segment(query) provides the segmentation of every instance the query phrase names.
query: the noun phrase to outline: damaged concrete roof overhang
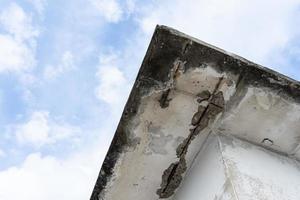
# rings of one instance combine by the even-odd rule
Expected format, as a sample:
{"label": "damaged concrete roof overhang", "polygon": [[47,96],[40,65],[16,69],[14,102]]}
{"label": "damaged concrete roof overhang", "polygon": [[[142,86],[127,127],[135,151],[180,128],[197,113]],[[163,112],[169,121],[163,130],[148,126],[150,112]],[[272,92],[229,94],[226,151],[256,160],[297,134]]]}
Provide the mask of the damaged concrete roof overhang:
{"label": "damaged concrete roof overhang", "polygon": [[278,73],[174,30],[165,26],[157,26],[118,126],[113,140],[102,167],[91,198],[93,200],[103,199],[108,200],[124,200],[141,199],[145,200],[164,199],[294,199],[299,199],[300,183],[300,166],[296,160],[300,160],[300,89],[299,83]]}

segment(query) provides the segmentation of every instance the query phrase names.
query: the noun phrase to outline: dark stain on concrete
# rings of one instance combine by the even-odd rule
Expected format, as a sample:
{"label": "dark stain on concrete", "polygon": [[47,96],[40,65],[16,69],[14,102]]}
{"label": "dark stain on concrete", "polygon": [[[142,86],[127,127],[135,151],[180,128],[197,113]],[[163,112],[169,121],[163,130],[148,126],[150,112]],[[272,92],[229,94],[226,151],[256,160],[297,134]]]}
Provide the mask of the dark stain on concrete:
{"label": "dark stain on concrete", "polygon": [[221,82],[222,82],[223,78],[221,77],[214,90],[214,92],[211,96],[209,93],[209,97],[207,100],[209,104],[205,107],[199,104],[198,110],[193,116],[191,122],[194,128],[190,130],[189,136],[177,147],[176,152],[179,161],[171,164],[163,173],[162,178],[161,188],[156,191],[160,198],[168,198],[174,194],[176,190],[179,186],[183,178],[183,176],[186,170],[186,161],[185,157],[189,146],[192,140],[203,130],[208,126],[210,120],[214,120],[219,113],[223,111],[224,103],[225,105],[223,94],[221,91],[218,91]]}
{"label": "dark stain on concrete", "polygon": [[160,99],[159,100],[160,106],[161,108],[165,108],[169,106],[169,102],[172,100],[169,98],[170,89],[167,89],[167,90],[163,92]]}
{"label": "dark stain on concrete", "polygon": [[162,178],[161,188],[157,190],[157,194],[161,197],[159,198],[167,198],[173,195],[175,191],[179,186],[183,178],[183,175],[186,170],[186,162],[184,158],[181,158],[178,162],[172,163],[164,172]]}
{"label": "dark stain on concrete", "polygon": [[191,124],[195,126],[196,125],[199,123],[202,117],[204,112],[205,112],[206,109],[207,108],[201,105],[199,105],[198,110],[193,116],[191,122]]}
{"label": "dark stain on concrete", "polygon": [[224,107],[224,101],[225,103],[224,98],[222,91],[218,91],[220,92],[217,92],[211,100],[210,103],[214,105],[222,108]]}
{"label": "dark stain on concrete", "polygon": [[197,94],[197,102],[200,103],[209,99],[211,95],[211,93],[207,90],[203,91],[201,93]]}

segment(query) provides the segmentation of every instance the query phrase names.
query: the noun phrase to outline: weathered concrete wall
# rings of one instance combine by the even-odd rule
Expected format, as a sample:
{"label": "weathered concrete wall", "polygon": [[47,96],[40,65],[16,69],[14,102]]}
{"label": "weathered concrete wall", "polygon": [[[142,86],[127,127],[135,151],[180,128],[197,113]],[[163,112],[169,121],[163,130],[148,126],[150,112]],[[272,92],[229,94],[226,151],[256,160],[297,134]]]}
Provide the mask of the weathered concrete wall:
{"label": "weathered concrete wall", "polygon": [[274,200],[284,200],[282,199],[296,200],[300,199],[300,167],[299,163],[292,159],[265,149],[256,145],[230,137],[212,134],[206,143],[204,148],[198,155],[182,186],[176,194],[174,199],[179,200],[183,199],[194,200],[202,199],[207,200],[237,200],[241,199],[246,200],[263,200],[267,199]]}
{"label": "weathered concrete wall", "polygon": [[[145,200],[166,199],[280,199],[299,199],[299,195],[295,191],[299,190],[300,174],[297,161],[300,157],[299,137],[300,115],[300,91],[298,83],[288,78],[252,63],[242,58],[228,53],[168,28],[164,27],[158,27],[153,37],[123,114],[114,139],[104,162],[91,199],[120,200],[141,199]],[[272,174],[281,174],[273,178]],[[287,188],[286,181],[291,180]]]}

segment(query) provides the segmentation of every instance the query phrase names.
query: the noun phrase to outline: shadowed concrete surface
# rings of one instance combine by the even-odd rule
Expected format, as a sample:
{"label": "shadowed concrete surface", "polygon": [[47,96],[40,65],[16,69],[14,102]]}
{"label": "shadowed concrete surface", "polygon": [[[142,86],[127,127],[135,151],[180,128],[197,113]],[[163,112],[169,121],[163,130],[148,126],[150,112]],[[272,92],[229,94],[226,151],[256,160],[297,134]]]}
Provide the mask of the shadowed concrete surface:
{"label": "shadowed concrete surface", "polygon": [[155,200],[159,199],[218,200],[300,200],[300,166],[298,162],[300,155],[300,88],[299,83],[273,71],[253,63],[247,60],[217,48],[165,26],[157,26],[118,126],[116,133],[102,167],[90,200]]}

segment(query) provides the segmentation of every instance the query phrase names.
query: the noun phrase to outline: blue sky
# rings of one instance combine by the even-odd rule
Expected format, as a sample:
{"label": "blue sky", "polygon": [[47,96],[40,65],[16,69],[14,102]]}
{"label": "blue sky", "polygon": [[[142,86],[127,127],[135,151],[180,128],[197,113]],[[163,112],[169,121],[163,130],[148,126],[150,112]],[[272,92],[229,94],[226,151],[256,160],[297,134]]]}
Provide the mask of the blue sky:
{"label": "blue sky", "polygon": [[[278,71],[295,79],[300,79],[300,17],[300,0],[231,0],[225,1],[209,0],[163,0],[74,0],[70,1],[46,0],[0,0],[0,154],[0,200],[28,200],[81,200],[89,198],[103,159],[115,130],[123,108],[156,24],[164,24],[180,30],[195,37]],[[69,193],[65,192],[66,187]]]}

